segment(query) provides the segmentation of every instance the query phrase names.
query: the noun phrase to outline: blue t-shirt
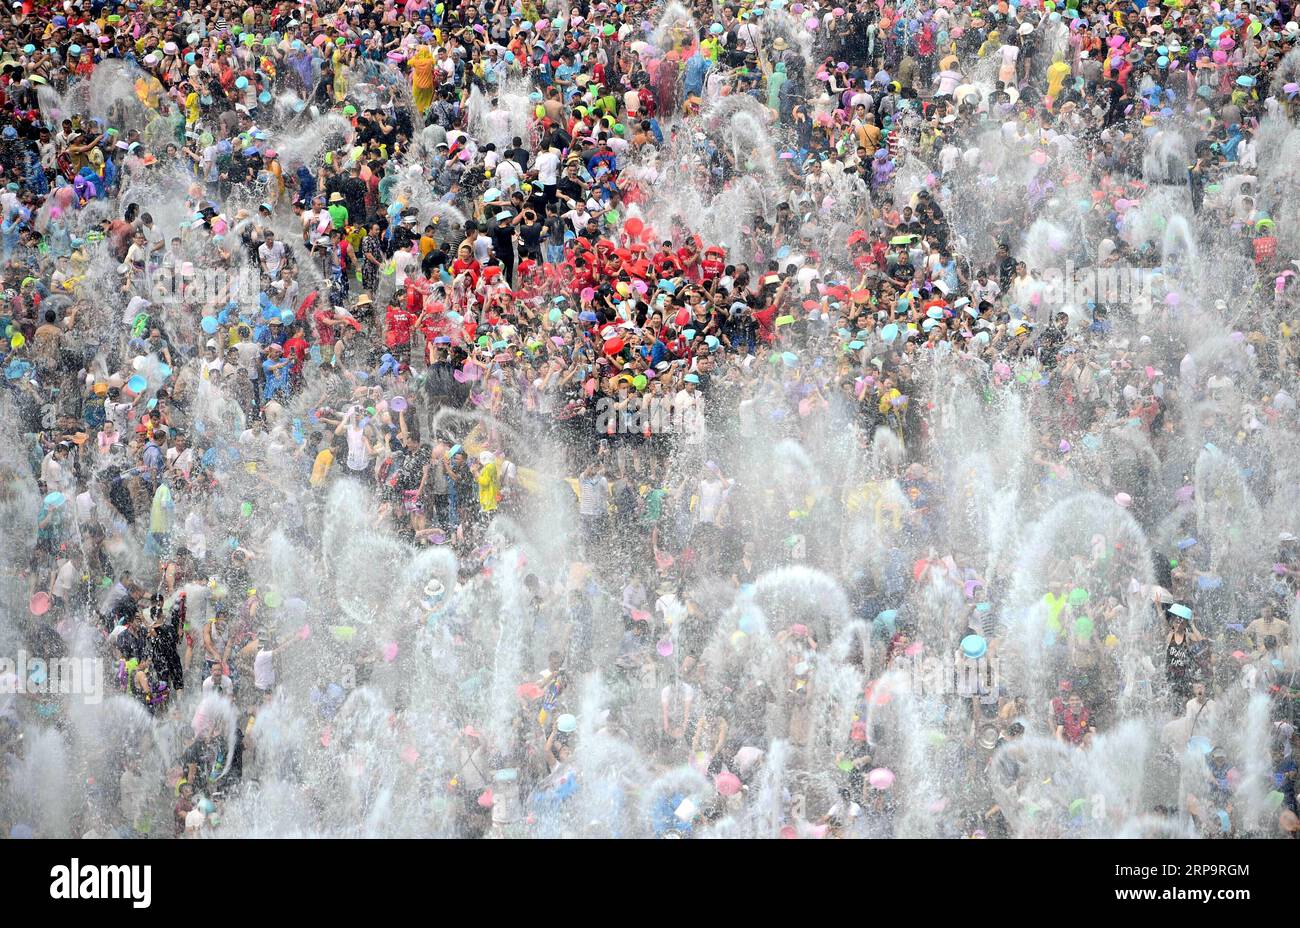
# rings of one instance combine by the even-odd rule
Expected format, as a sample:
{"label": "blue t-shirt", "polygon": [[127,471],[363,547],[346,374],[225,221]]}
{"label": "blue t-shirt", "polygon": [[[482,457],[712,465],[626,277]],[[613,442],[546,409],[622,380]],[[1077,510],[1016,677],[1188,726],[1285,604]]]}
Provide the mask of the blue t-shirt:
{"label": "blue t-shirt", "polygon": [[686,63],[684,75],[684,89],[687,95],[699,95],[702,91],[705,77],[711,65],[711,61],[697,52]]}
{"label": "blue t-shirt", "polygon": [[289,388],[289,380],[291,369],[291,365],[278,366],[282,359],[268,358],[262,362],[265,379],[263,390],[263,398],[268,400],[278,393],[287,393]]}

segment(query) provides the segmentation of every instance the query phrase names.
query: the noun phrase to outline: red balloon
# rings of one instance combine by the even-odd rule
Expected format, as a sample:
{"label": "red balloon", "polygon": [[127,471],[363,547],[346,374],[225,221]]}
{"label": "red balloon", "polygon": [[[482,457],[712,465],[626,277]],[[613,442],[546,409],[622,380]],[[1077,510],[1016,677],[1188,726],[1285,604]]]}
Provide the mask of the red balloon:
{"label": "red balloon", "polygon": [[606,354],[611,356],[616,355],[622,351],[624,347],[624,341],[620,338],[614,338],[605,341],[603,349]]}

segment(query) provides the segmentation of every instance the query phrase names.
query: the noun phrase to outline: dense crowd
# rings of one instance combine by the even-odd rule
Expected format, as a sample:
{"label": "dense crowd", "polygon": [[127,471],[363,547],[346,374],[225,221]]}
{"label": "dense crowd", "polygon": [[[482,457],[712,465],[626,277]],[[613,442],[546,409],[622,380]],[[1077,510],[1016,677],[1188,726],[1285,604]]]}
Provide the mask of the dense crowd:
{"label": "dense crowd", "polygon": [[[459,669],[429,721],[411,710],[413,683],[394,683],[395,726],[448,726],[455,751],[442,765],[408,747],[400,755],[447,795],[455,835],[562,834],[586,827],[564,817],[599,741],[631,744],[656,773],[688,768],[708,787],[628,785],[650,811],[634,834],[690,836],[741,816],[779,757],[820,799],[795,802],[790,781],[771,836],[1074,834],[1143,822],[1215,836],[1295,836],[1300,678],[1294,624],[1300,557],[1295,489],[1296,131],[1300,35],[1290,3],[913,2],[595,3],[32,3],[12,3],[0,59],[6,559],[9,652],[102,660],[106,683],[176,735],[159,776],[130,745],[111,749],[109,782],[78,784],[77,812],[46,821],[18,792],[30,727],[71,735],[86,718],[12,671],[0,696],[1,822],[11,835],[220,835],[226,805],[274,778],[306,778],[269,763],[257,716],[278,701],[311,702],[311,757],[340,750],[331,721],[386,666],[424,676],[415,656],[443,633]],[[456,555],[455,575],[423,578],[409,603],[392,568],[394,632],[374,632],[337,605],[377,562],[340,557],[363,534],[393,539],[395,559],[436,548]],[[1043,796],[1039,764],[1121,764],[1127,719],[1152,725],[1151,782],[1109,812],[1089,793]],[[492,725],[481,671],[514,674],[509,725]],[[522,577],[509,621],[483,606],[511,570]],[[1233,721],[1259,714],[1262,743],[1240,740]],[[290,588],[288,564],[319,577],[315,589]],[[922,729],[940,785],[916,763]],[[595,707],[581,695],[592,677],[608,690]],[[933,655],[949,677],[920,682]]]}

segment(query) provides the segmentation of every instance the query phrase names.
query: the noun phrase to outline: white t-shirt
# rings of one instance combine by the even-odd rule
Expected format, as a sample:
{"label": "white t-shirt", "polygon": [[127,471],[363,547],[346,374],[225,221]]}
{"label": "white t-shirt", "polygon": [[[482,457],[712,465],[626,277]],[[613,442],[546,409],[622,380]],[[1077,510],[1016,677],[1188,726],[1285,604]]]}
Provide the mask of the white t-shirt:
{"label": "white t-shirt", "polygon": [[1220,399],[1222,394],[1226,392],[1231,388],[1233,383],[1232,379],[1226,376],[1217,375],[1209,378],[1207,382],[1207,387],[1213,399]]}
{"label": "white t-shirt", "polygon": [[187,514],[184,524],[184,529],[187,547],[196,558],[202,559],[206,553],[206,526],[202,515],[196,510],[192,510]]}
{"label": "white t-shirt", "polygon": [[169,449],[168,453],[171,458],[171,463],[174,468],[181,473],[188,479],[192,471],[194,460],[194,452],[192,448],[186,448],[184,451],[177,454],[174,449]]}
{"label": "white t-shirt", "polygon": [[354,471],[364,471],[370,463],[370,456],[364,440],[364,429],[350,424],[347,428],[348,451],[347,466]]}
{"label": "white t-shirt", "polygon": [[246,340],[238,343],[235,347],[238,353],[240,364],[250,380],[256,381],[261,362],[261,347],[257,342]]}
{"label": "white t-shirt", "polygon": [[274,687],[276,680],[273,651],[263,648],[256,653],[254,660],[254,683],[257,690],[268,691]]}
{"label": "white t-shirt", "polygon": [[70,595],[77,579],[78,573],[71,560],[65,559],[61,562],[52,586],[52,594],[66,600]]}
{"label": "white t-shirt", "polygon": [[702,395],[698,393],[692,394],[683,389],[676,394],[673,405],[674,431],[683,436],[688,444],[698,444],[704,441],[706,431]]}
{"label": "white t-shirt", "polygon": [[727,483],[721,479],[703,480],[699,488],[698,517],[700,524],[711,524],[715,523],[724,498]]}
{"label": "white t-shirt", "polygon": [[269,244],[265,242],[259,246],[258,253],[267,270],[268,276],[277,277],[283,264],[285,249],[284,242],[274,241]]}
{"label": "white t-shirt", "polygon": [[214,674],[204,679],[202,686],[202,691],[205,696],[218,691],[222,694],[229,697],[233,694],[233,682],[229,676],[222,676],[218,682]]}
{"label": "white t-shirt", "polygon": [[225,369],[225,363],[219,358],[210,360],[204,360],[202,367],[202,375],[204,380],[209,379],[209,374],[214,370],[224,377]]}
{"label": "white t-shirt", "polygon": [[520,176],[520,170],[516,162],[510,159],[504,159],[498,163],[495,169],[495,175],[496,185],[499,189],[508,190],[518,185]]}
{"label": "white t-shirt", "polygon": [[75,499],[77,510],[77,517],[80,524],[85,525],[91,524],[96,514],[96,502],[89,490],[77,495]]}
{"label": "white t-shirt", "polygon": [[329,214],[324,210],[317,210],[313,209],[303,213],[303,225],[308,234],[308,239],[311,244],[315,244],[325,230],[329,228],[332,224]]}
{"label": "white t-shirt", "polygon": [[539,183],[546,187],[555,186],[557,182],[557,177],[560,160],[558,153],[548,150],[537,155],[534,165]]}
{"label": "white t-shirt", "polygon": [[403,249],[394,254],[395,286],[400,289],[405,283],[407,277],[413,269],[418,267],[418,257],[408,250]]}
{"label": "white t-shirt", "polygon": [[990,302],[995,301],[1000,292],[1000,285],[991,278],[982,284],[976,281],[970,285],[971,294],[973,298],[977,303],[986,300]]}
{"label": "white t-shirt", "polygon": [[75,477],[70,467],[61,464],[54,458],[54,452],[50,452],[43,460],[41,470],[43,479],[50,491],[58,490],[66,495],[75,488]]}

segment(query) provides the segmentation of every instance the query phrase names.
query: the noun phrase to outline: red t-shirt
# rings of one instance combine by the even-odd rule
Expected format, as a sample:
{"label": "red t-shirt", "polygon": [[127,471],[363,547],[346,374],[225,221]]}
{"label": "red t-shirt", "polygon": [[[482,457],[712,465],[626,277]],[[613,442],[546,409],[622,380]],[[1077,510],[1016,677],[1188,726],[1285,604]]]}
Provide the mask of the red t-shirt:
{"label": "red t-shirt", "polygon": [[314,313],[313,318],[316,323],[319,341],[323,345],[332,346],[337,340],[336,330],[329,320],[333,318],[332,308],[328,306]]}
{"label": "red t-shirt", "polygon": [[319,296],[319,291],[313,290],[304,298],[296,310],[295,314],[297,321],[302,321],[305,317],[313,308]]}
{"label": "red t-shirt", "polygon": [[385,344],[390,347],[409,344],[411,339],[412,332],[417,316],[403,306],[390,306],[386,313],[386,323]]}
{"label": "red t-shirt", "polygon": [[1072,744],[1080,744],[1089,730],[1089,714],[1086,707],[1081,707],[1077,713],[1067,706],[1060,714],[1060,723],[1063,728],[1065,739]]}
{"label": "red t-shirt", "polygon": [[753,317],[758,325],[760,338],[766,342],[770,342],[774,339],[775,329],[776,307],[773,306],[753,314]]}
{"label": "red t-shirt", "polygon": [[471,285],[473,287],[477,286],[481,267],[476,260],[471,260],[467,262],[457,259],[452,263],[451,272],[454,277],[458,277],[463,273],[469,272]]}
{"label": "red t-shirt", "polygon": [[1258,265],[1263,265],[1275,258],[1277,249],[1277,238],[1273,236],[1262,236],[1257,238],[1253,239],[1255,262]]}
{"label": "red t-shirt", "polygon": [[660,252],[653,257],[653,264],[660,277],[672,277],[677,275],[681,269],[680,261],[676,256]]}
{"label": "red t-shirt", "polygon": [[296,375],[301,373],[305,358],[309,348],[308,342],[300,336],[294,335],[284,343],[283,347],[286,354],[293,358],[292,372]]}
{"label": "red t-shirt", "polygon": [[691,282],[698,283],[701,279],[701,271],[698,252],[692,252],[685,248],[677,250],[677,259],[682,269],[684,276]]}

